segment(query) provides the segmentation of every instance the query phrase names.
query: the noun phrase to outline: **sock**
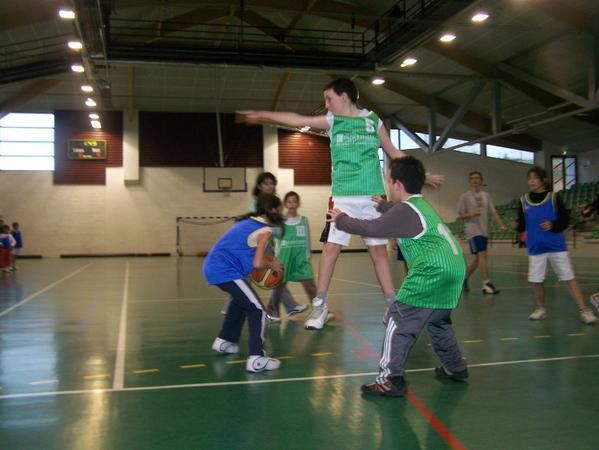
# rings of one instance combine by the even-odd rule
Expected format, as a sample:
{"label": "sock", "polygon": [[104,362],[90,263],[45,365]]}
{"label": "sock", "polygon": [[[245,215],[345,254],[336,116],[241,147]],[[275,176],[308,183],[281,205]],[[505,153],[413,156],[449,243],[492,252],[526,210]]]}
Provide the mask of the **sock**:
{"label": "sock", "polygon": [[488,285],[486,284],[490,283],[490,281],[488,278],[487,280],[483,280],[483,286]]}
{"label": "sock", "polygon": [[317,292],[316,296],[313,300],[312,302],[314,307],[320,307],[325,305],[326,301],[326,292]]}

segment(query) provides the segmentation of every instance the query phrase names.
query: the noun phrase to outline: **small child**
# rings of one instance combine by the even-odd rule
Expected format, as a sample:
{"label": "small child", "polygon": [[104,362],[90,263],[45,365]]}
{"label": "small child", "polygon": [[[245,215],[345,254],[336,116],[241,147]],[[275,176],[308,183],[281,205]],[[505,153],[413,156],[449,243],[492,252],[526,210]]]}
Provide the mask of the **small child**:
{"label": "small child", "polygon": [[437,377],[463,380],[469,376],[466,362],[462,356],[452,329],[451,312],[458,304],[466,271],[464,256],[458,243],[431,205],[422,197],[421,190],[425,180],[425,172],[422,163],[412,156],[391,160],[389,188],[390,196],[395,203],[378,202],[378,210],[383,214],[374,220],[355,219],[337,209],[328,211],[337,228],[348,233],[377,237],[392,236],[397,239],[409,268],[407,276],[386,314],[386,329],[381,358],[379,362],[379,375],[374,383],[361,385],[362,394],[369,395],[400,397],[406,393],[405,371],[404,366],[409,352],[423,328],[427,329],[432,347],[443,365],[434,370]]}
{"label": "small child", "polygon": [[10,233],[10,227],[7,225],[2,225],[0,228],[0,268],[3,272],[7,273],[11,272],[12,256],[12,250],[15,244],[15,240]]}
{"label": "small child", "polygon": [[527,172],[529,192],[520,198],[521,206],[518,212],[517,231],[526,231],[529,262],[528,281],[533,284],[537,307],[529,316],[529,320],[540,320],[545,318],[547,313],[545,305],[544,288],[544,282],[546,274],[547,261],[551,262],[553,269],[559,280],[567,282],[567,286],[579,309],[581,319],[584,324],[593,324],[598,320],[593,312],[587,307],[578,283],[575,277],[570,260],[563,231],[567,228],[569,220],[568,212],[558,196],[547,188],[548,175],[546,170],[536,165]]}
{"label": "small child", "polygon": [[[310,302],[316,294],[316,287],[310,261],[311,253],[309,227],[307,218],[298,214],[298,209],[300,205],[300,197],[295,191],[289,191],[284,198],[284,205],[287,211],[283,236],[278,242],[277,251],[277,256],[285,268],[284,277],[281,283],[275,290],[271,299],[271,319],[279,318],[279,307],[283,293],[286,289],[286,283],[290,281],[297,281],[301,282]],[[289,318],[306,310],[307,305],[298,305],[286,311]]]}
{"label": "small child", "polygon": [[16,260],[18,255],[20,255],[23,245],[22,234],[20,228],[19,222],[14,222],[12,225],[12,229],[11,234],[14,239],[15,243],[14,248],[12,254],[12,270],[15,271],[19,269],[16,265]]}
{"label": "small child", "polygon": [[249,355],[246,362],[246,370],[250,372],[261,372],[267,370],[277,370],[280,366],[280,361],[267,356],[264,350],[264,332],[266,313],[260,299],[256,294],[247,278],[253,268],[270,268],[281,271],[283,265],[276,259],[269,263],[264,258],[267,245],[272,233],[272,227],[281,227],[285,221],[282,215],[282,205],[279,198],[271,194],[261,194],[256,201],[256,211],[248,214],[236,223],[217,241],[208,254],[203,265],[203,273],[208,284],[216,286],[231,295],[230,301],[221,330],[211,346],[213,350],[220,353],[233,354],[239,352],[238,342],[245,319],[247,316],[249,331]]}

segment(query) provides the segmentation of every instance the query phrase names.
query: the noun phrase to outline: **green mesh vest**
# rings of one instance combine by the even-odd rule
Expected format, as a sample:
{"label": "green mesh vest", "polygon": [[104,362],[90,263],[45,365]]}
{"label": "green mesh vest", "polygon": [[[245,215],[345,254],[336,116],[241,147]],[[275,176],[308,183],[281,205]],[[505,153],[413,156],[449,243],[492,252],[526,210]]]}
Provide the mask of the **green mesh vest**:
{"label": "green mesh vest", "polygon": [[408,276],[404,281],[396,297],[398,301],[417,307],[440,309],[451,309],[456,307],[461,294],[466,272],[465,260],[459,244],[432,207],[421,195],[416,195],[409,198],[406,202],[419,214],[425,228],[423,232],[415,238],[407,238],[397,239],[409,269]]}
{"label": "green mesh vest", "polygon": [[333,116],[333,121],[329,132],[332,164],[332,196],[384,195],[385,191],[378,154],[380,143],[378,131],[379,117],[371,111],[368,115],[357,117]]}

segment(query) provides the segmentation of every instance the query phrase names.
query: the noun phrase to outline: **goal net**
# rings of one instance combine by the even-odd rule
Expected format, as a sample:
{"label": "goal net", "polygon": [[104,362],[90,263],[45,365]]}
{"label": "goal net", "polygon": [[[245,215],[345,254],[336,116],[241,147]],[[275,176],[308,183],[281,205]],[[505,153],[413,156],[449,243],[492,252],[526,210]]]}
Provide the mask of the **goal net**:
{"label": "goal net", "polygon": [[177,252],[179,256],[205,256],[213,245],[232,224],[235,219],[234,216],[207,216],[203,217],[177,217],[176,222]]}

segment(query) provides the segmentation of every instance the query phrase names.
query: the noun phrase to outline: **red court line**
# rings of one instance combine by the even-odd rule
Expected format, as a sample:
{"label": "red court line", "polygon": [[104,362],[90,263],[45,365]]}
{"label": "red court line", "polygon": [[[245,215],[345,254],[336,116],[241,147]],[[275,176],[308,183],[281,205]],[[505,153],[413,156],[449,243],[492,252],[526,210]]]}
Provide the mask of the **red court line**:
{"label": "red court line", "polygon": [[[460,441],[434,413],[424,402],[420,397],[408,389],[406,393],[406,398],[416,409],[430,426],[434,429],[449,448],[453,450],[468,450]],[[342,324],[357,341],[363,346],[355,351],[356,356],[361,359],[368,359],[379,360],[379,355],[370,344],[350,323],[346,322],[338,312],[332,310],[337,321]],[[383,329],[382,323],[380,328]]]}

